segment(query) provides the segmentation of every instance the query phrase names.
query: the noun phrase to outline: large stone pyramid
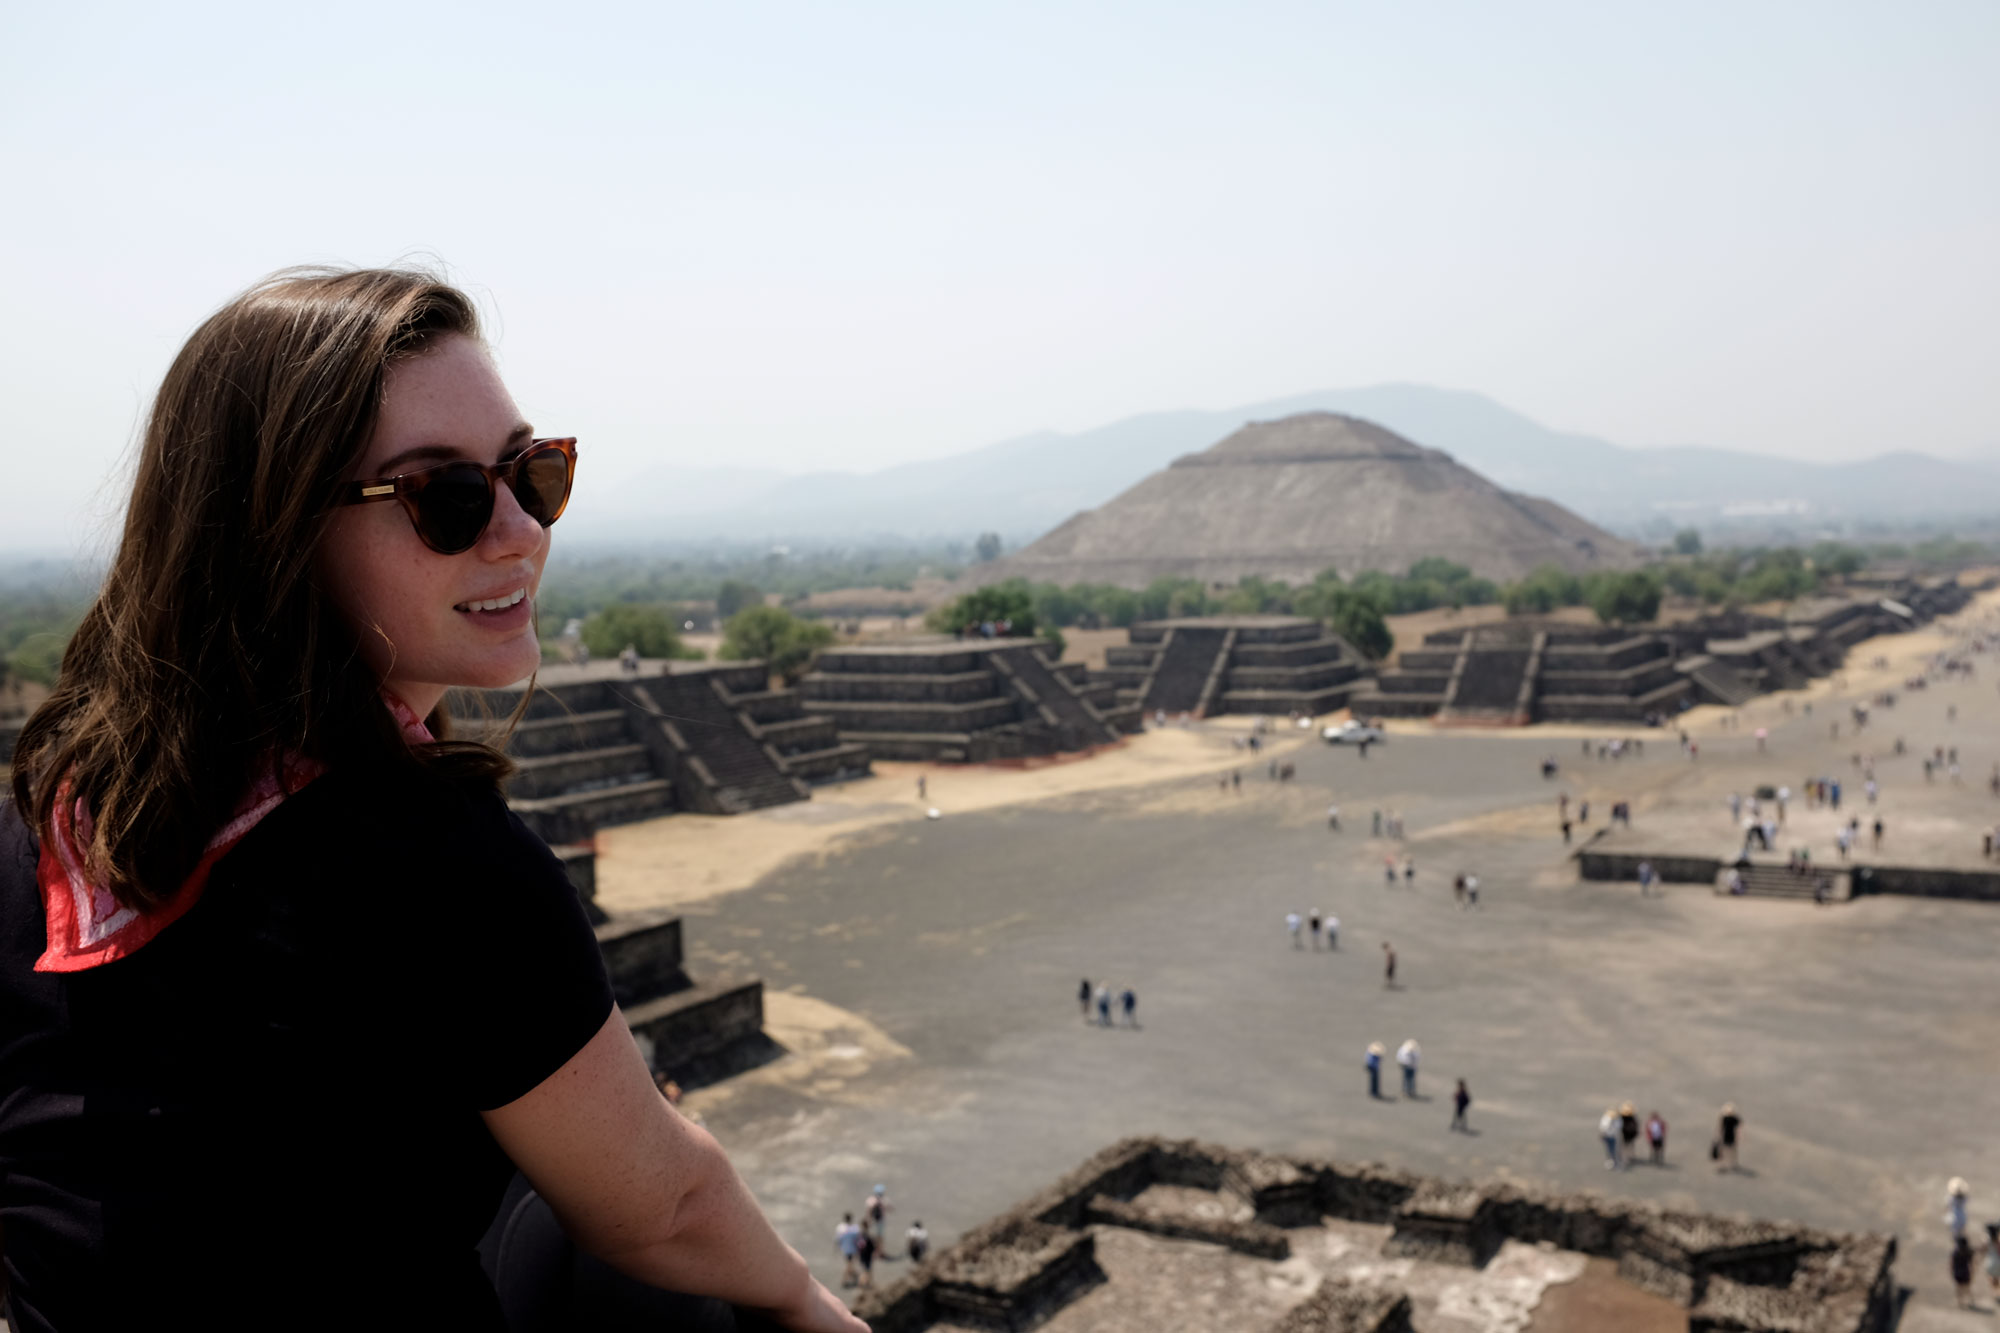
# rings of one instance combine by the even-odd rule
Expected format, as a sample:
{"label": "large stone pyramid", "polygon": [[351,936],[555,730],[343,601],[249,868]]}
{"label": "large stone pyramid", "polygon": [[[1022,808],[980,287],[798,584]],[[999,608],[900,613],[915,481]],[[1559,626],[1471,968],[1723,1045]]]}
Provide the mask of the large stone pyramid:
{"label": "large stone pyramid", "polygon": [[1188,576],[1223,585],[1254,575],[1302,583],[1331,565],[1345,578],[1370,568],[1398,574],[1423,557],[1443,557],[1496,581],[1513,580],[1551,562],[1573,572],[1633,567],[1644,552],[1548,500],[1507,492],[1438,450],[1422,447],[1366,420],[1325,411],[1247,425],[1204,452],[1183,456],[1097,509],[1081,512],[1030,545],[969,575],[982,584],[1016,576],[1063,584],[1094,582],[1141,588],[1163,576]]}

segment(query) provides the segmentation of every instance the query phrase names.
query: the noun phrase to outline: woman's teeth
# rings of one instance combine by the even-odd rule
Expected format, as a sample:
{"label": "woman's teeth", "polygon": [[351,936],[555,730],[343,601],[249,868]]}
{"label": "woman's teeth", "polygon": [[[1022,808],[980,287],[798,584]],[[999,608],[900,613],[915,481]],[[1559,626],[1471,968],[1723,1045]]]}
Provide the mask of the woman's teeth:
{"label": "woman's teeth", "polygon": [[520,588],[505,596],[459,604],[455,609],[463,611],[495,611],[507,609],[517,604],[526,597],[526,588]]}

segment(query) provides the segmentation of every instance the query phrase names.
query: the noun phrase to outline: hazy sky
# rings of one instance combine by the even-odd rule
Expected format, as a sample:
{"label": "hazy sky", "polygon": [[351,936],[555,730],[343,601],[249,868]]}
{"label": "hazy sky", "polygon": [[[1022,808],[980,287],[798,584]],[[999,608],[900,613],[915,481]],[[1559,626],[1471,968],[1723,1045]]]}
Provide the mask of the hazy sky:
{"label": "hazy sky", "polygon": [[483,297],[509,381],[538,428],[582,437],[591,475],[611,481],[661,462],[858,470],[963,450],[1040,427],[1079,430],[1129,414],[1395,380],[1478,390],[1548,423],[1632,444],[1703,443],[1833,460],[1900,448],[2000,452],[2000,6],[1989,0],[1848,4],[1034,4],[36,5],[0,10],[0,379],[17,469],[0,547],[67,543],[111,474],[166,363],[194,324],[241,286],[286,263],[435,257]]}

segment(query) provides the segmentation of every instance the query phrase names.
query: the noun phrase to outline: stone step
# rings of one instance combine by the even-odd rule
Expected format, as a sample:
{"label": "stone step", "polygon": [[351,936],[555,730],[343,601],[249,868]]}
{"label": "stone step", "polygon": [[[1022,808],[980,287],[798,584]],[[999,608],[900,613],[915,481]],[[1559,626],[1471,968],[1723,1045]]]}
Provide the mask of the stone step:
{"label": "stone step", "polygon": [[584,750],[574,750],[518,760],[514,774],[508,780],[509,795],[525,798],[549,797],[640,781],[654,776],[649,753],[642,744],[629,743]]}
{"label": "stone step", "polygon": [[683,969],[683,941],[681,919],[666,908],[621,914],[597,926],[596,935],[617,1004],[629,1008],[687,990],[693,985]]}
{"label": "stone step", "polygon": [[[599,749],[624,743],[630,739],[623,710],[613,708],[563,716],[525,720],[516,726],[508,741],[507,751],[518,759],[530,759],[569,751]],[[469,718],[466,725],[476,728],[480,723]]]}
{"label": "stone step", "polygon": [[510,799],[510,804],[525,815],[543,814],[580,819],[591,825],[630,822],[672,813],[677,805],[670,780],[656,778],[586,791],[545,797]]}
{"label": "stone step", "polygon": [[836,729],[831,719],[820,715],[801,716],[760,725],[761,739],[778,749],[781,754],[789,754],[795,751],[819,748],[834,741]]}
{"label": "stone step", "polygon": [[671,1074],[707,1058],[718,1056],[735,1042],[763,1035],[762,980],[717,979],[696,984],[671,994],[622,1008],[629,1028],[652,1041],[655,1068]]}
{"label": "stone step", "polygon": [[782,756],[784,765],[790,775],[810,783],[824,782],[865,775],[870,768],[870,753],[866,745],[848,739],[825,747]]}
{"label": "stone step", "polygon": [[963,762],[968,758],[973,739],[969,733],[872,731],[843,729],[840,734],[843,741],[863,746],[873,760],[897,760],[927,762]]}

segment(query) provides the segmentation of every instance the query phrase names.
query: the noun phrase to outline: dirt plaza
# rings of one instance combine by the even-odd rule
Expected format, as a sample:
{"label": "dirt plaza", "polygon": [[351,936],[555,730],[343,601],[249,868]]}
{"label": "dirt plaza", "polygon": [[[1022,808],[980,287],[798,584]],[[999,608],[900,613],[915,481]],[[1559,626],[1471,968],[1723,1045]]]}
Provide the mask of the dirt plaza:
{"label": "dirt plaza", "polygon": [[[1943,1182],[1966,1175],[1976,1218],[2000,1217],[2000,1153],[1985,1128],[2000,1091],[1988,986],[2000,937],[2000,904],[1869,895],[1838,906],[1726,898],[1689,884],[1643,899],[1634,884],[1581,881],[1557,828],[1556,792],[1593,805],[1578,841],[1601,828],[1612,801],[1632,802],[1632,837],[1714,851],[1733,837],[1726,796],[1825,774],[1861,786],[1853,755],[1873,754],[1888,839],[1922,839],[1926,856],[1977,867],[1980,829],[2000,813],[1983,780],[2000,753],[2000,695],[1992,678],[1905,693],[1857,738],[1828,724],[1951,637],[1951,626],[1861,646],[1846,677],[1755,703],[1731,726],[1704,710],[1688,719],[1700,758],[1685,757],[1670,730],[1644,733],[1644,754],[1585,759],[1583,728],[1465,734],[1405,725],[1367,756],[1287,736],[1255,757],[1238,748],[1242,719],[1146,735],[1124,750],[1040,774],[927,771],[929,820],[902,765],[805,806],[736,818],[725,836],[683,817],[616,833],[605,848],[606,890],[625,903],[647,897],[646,857],[690,857],[658,891],[687,915],[693,967],[764,976],[769,1030],[792,1054],[687,1099],[724,1142],[781,1228],[827,1278],[839,1277],[831,1227],[879,1181],[895,1203],[889,1235],[921,1217],[937,1244],[1013,1203],[1032,1182],[1126,1134],[1185,1136],[1475,1178],[1505,1177],[1900,1237],[1899,1278],[1918,1293],[1904,1327],[1951,1326]],[[1608,1172],[1595,1128],[1604,1108],[1628,1102],[1669,1122],[1667,1165]],[[1423,1046],[1418,1099],[1368,1097],[1361,1056],[1372,1040],[1392,1050],[1409,1037]],[[1075,993],[1083,978],[1138,992],[1138,1028],[1084,1022]],[[1741,1171],[1716,1173],[1707,1147],[1724,1100],[1745,1118]],[[1342,920],[1338,951],[1292,947],[1284,916],[1318,909]],[[688,883],[694,865],[755,844],[760,826],[780,855]],[[1966,781],[1925,783],[1917,755],[1935,745],[1957,746]],[[1447,1130],[1453,1079],[1473,1092],[1469,1135]],[[1479,910],[1460,910],[1450,887],[1459,872],[1480,877]],[[1401,816],[1404,840],[1370,836],[1376,809]],[[1299,770],[1289,784],[1268,777],[1274,751]],[[1400,958],[1395,988],[1383,984],[1383,942]],[[704,837],[699,857],[672,844]]]}

